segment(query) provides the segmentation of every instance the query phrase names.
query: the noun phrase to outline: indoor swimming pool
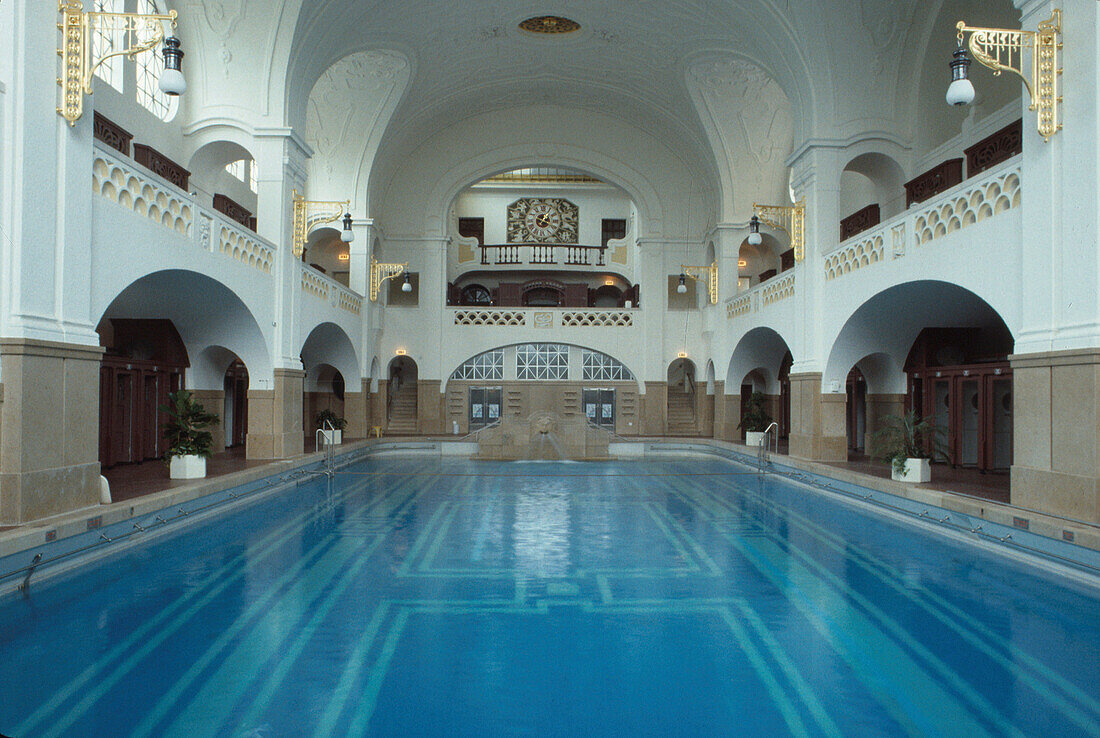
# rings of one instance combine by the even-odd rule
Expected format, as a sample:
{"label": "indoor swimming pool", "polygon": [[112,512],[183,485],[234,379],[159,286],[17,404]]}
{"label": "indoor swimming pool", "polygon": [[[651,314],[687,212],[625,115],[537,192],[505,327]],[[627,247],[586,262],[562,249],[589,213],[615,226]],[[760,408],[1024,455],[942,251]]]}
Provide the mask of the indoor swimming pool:
{"label": "indoor swimming pool", "polygon": [[369,460],[252,500],[193,524],[173,526],[79,568],[33,581],[26,596],[14,592],[0,599],[0,733],[9,736],[641,736],[1100,736],[1100,591],[1088,575],[1062,576],[969,541],[854,505],[823,492],[719,458],[692,457],[608,462],[496,462],[393,456]]}

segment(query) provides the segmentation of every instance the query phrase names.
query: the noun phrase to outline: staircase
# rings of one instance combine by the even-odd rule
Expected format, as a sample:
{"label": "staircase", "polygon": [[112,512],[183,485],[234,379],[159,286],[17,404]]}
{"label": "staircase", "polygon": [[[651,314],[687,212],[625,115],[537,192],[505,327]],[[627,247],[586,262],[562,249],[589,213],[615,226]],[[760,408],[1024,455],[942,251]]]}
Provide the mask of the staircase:
{"label": "staircase", "polygon": [[417,414],[417,388],[415,382],[408,382],[399,388],[390,406],[388,425],[386,431],[387,435],[416,435],[418,431]]}
{"label": "staircase", "polygon": [[697,435],[695,412],[695,401],[693,393],[675,389],[670,387],[668,391],[667,418],[668,435],[689,436]]}

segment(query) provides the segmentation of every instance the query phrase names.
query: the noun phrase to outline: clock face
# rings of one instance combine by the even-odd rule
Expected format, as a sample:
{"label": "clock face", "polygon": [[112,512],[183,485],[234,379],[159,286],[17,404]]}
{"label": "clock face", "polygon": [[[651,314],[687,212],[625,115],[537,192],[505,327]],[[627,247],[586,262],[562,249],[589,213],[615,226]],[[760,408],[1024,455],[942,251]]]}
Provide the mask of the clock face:
{"label": "clock face", "polygon": [[567,200],[559,198],[523,198],[509,205],[507,215],[507,235],[509,243],[572,244],[578,243],[579,210],[576,205]]}
{"label": "clock face", "polygon": [[529,233],[538,241],[546,241],[560,229],[562,224],[562,215],[554,205],[547,203],[535,203],[528,211],[525,217],[525,225]]}

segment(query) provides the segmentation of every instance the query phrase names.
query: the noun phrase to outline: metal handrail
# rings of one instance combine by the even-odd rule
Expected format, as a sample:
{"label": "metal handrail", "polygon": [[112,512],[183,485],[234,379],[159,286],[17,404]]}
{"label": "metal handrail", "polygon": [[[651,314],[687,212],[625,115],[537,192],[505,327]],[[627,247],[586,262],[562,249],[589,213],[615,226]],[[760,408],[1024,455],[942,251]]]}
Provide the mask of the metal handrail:
{"label": "metal handrail", "polygon": [[335,433],[336,429],[330,420],[326,419],[319,428],[315,431],[315,441],[317,450],[322,451],[324,455],[323,460],[324,473],[329,477],[333,477],[335,473]]}
{"label": "metal handrail", "polygon": [[[758,449],[758,471],[763,474],[768,462],[767,453],[768,437],[774,437],[774,454],[778,455],[778,423],[774,421],[764,430]],[[772,428],[776,430],[775,436],[771,434]]]}
{"label": "metal handrail", "polygon": [[472,437],[475,441],[479,440],[479,434],[485,431],[501,425],[501,420],[499,417],[497,420],[478,429],[470,432],[465,435],[455,439],[456,442],[461,442],[471,438]]}

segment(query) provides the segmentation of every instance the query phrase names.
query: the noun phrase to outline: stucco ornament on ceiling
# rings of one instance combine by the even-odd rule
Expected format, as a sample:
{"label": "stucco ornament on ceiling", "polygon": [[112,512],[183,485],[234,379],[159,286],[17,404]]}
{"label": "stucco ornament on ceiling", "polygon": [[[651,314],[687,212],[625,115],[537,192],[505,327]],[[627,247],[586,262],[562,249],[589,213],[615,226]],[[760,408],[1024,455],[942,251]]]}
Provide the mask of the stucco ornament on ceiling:
{"label": "stucco ornament on ceiling", "polygon": [[354,53],[340,60],[326,71],[315,84],[308,102],[305,139],[315,153],[309,164],[311,175],[321,174],[331,179],[338,174],[351,174],[358,166],[363,148],[379,118],[380,113],[399,82],[407,73],[408,63],[401,55],[384,50]]}
{"label": "stucco ornament on ceiling", "polygon": [[196,4],[201,6],[203,17],[212,34],[217,38],[224,75],[228,78],[229,72],[229,66],[233,58],[229,42],[245,15],[246,7],[246,0],[208,0]]}
{"label": "stucco ornament on ceiling", "polygon": [[794,124],[791,104],[779,85],[760,68],[744,60],[732,58],[699,63],[690,69],[689,82],[697,88],[711,119],[711,127],[722,140],[715,150],[723,150],[733,177],[738,185],[735,201],[738,214],[746,214],[753,200],[781,202],[778,198],[785,195],[788,178],[785,161],[792,149]]}
{"label": "stucco ornament on ceiling", "polygon": [[883,3],[876,0],[859,0],[860,20],[864,36],[868,41],[872,54],[872,70],[879,75],[884,72],[892,56],[890,52],[900,43],[902,32],[907,26],[901,23],[901,13],[898,6],[904,11],[909,3]]}

